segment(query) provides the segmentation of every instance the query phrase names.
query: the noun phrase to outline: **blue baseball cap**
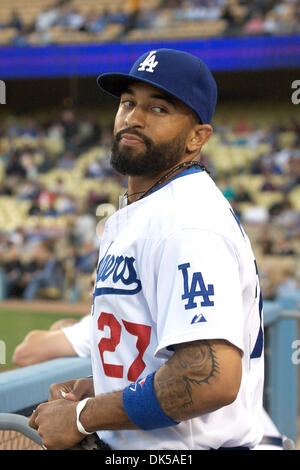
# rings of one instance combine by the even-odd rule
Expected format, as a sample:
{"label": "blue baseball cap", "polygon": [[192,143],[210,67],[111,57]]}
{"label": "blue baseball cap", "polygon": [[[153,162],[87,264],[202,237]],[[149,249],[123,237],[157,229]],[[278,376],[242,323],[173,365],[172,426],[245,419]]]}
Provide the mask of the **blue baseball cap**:
{"label": "blue baseball cap", "polygon": [[130,83],[137,81],[144,82],[163,90],[178,99],[192,109],[199,117],[203,124],[210,124],[214,113],[217,100],[217,86],[214,77],[204,62],[197,57],[185,52],[172,49],[163,48],[145,53],[136,61],[128,74],[118,73],[104,73],[97,78],[97,83],[101,89],[116,97],[120,97]]}

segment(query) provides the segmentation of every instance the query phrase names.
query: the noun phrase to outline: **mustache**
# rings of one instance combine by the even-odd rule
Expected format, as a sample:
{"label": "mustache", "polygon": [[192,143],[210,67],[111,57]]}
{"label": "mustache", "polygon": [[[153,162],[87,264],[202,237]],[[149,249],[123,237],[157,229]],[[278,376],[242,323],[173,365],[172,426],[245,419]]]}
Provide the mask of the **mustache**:
{"label": "mustache", "polygon": [[129,128],[125,128],[127,129],[123,129],[116,134],[115,136],[115,140],[118,142],[121,140],[122,136],[122,135],[127,133],[135,135],[141,139],[146,145],[147,146],[151,146],[152,144],[152,140],[145,136],[135,129]]}

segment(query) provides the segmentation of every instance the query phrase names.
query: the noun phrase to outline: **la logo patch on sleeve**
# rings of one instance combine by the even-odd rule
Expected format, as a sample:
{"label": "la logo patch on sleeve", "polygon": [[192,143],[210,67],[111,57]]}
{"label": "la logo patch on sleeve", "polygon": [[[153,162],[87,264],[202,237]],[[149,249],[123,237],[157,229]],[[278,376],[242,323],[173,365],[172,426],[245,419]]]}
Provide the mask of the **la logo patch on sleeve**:
{"label": "la logo patch on sleeve", "polygon": [[196,272],[192,274],[192,279],[190,284],[189,281],[189,275],[188,270],[190,267],[190,263],[186,263],[178,266],[178,270],[181,270],[183,277],[184,292],[182,296],[181,295],[182,300],[189,300],[185,305],[186,310],[192,309],[197,307],[197,303],[195,301],[195,297],[202,296],[201,307],[205,307],[214,306],[214,301],[210,297],[214,296],[214,284],[208,284],[206,288],[206,286],[201,272]]}

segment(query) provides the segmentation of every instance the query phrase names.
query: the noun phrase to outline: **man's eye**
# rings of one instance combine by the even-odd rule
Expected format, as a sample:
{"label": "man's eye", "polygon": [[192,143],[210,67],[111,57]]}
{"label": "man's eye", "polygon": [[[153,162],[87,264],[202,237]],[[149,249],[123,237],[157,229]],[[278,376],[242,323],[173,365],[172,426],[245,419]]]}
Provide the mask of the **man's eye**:
{"label": "man's eye", "polygon": [[152,107],[152,110],[156,113],[165,113],[166,111],[165,109],[159,106],[156,106]]}
{"label": "man's eye", "polygon": [[133,102],[129,100],[123,100],[122,103],[125,107],[131,107],[133,104]]}

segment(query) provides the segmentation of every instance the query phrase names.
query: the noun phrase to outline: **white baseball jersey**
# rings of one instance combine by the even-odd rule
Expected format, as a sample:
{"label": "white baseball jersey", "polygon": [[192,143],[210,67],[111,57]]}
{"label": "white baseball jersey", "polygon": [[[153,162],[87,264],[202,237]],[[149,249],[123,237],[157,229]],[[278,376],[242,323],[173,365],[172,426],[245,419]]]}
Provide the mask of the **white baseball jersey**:
{"label": "white baseball jersey", "polygon": [[72,325],[68,327],[62,328],[62,330],[68,340],[71,344],[74,350],[79,357],[87,357],[91,355],[90,346],[90,314],[82,318],[79,322]]}
{"label": "white baseball jersey", "polygon": [[218,410],[181,423],[176,426],[152,431],[135,430],[101,431],[98,435],[114,449],[216,449],[220,447],[253,446],[259,442],[263,433],[261,421],[264,371],[263,348],[262,304],[256,265],[249,241],[231,207],[207,173],[193,166],[181,172],[148,196],[118,211],[107,220],[101,243],[91,322],[91,351],[96,395],[123,389],[131,383],[158,369],[173,354],[172,345],[196,340],[219,339],[227,340],[242,351],[242,379],[238,396],[233,403]]}

